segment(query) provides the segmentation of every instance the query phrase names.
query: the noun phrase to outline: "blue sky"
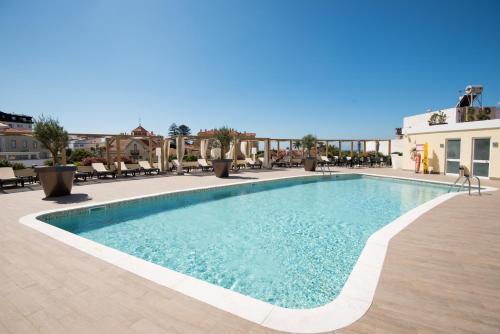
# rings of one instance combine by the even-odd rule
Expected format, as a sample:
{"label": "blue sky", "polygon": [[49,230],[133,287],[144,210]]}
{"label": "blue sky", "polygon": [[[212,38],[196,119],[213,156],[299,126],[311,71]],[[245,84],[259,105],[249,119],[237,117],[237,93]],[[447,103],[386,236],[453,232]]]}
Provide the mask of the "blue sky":
{"label": "blue sky", "polygon": [[0,0],[0,110],[37,116],[41,114],[56,116],[70,132],[127,132],[137,125],[139,118],[147,129],[164,134],[172,122],[187,124],[194,130],[224,125],[257,133],[262,136],[298,137],[310,132],[324,138],[353,137],[392,137],[395,128],[401,125],[403,116],[455,105],[460,89],[471,83],[485,85],[484,104],[496,105],[500,100],[500,1],[310,1],[275,0],[181,1],[95,1],[49,1]]}

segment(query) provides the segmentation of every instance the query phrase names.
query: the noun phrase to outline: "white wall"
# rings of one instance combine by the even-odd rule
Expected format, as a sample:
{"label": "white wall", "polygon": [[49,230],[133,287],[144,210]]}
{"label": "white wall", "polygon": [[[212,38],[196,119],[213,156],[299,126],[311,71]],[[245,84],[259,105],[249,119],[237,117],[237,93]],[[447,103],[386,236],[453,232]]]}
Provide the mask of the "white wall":
{"label": "white wall", "polygon": [[404,129],[418,128],[427,127],[432,127],[428,125],[428,120],[430,119],[431,115],[437,112],[441,112],[441,111],[445,113],[447,117],[447,123],[452,124],[456,123],[456,108],[449,108],[447,109],[437,110],[425,113],[412,116],[404,117],[403,124]]}

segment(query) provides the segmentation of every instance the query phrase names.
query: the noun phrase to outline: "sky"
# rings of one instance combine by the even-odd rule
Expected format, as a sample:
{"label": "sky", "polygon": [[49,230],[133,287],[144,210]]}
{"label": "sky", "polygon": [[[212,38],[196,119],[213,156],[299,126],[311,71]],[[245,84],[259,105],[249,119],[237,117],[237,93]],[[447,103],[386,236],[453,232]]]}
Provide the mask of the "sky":
{"label": "sky", "polygon": [[311,133],[323,138],[391,138],[405,116],[455,105],[461,89],[470,84],[484,84],[483,104],[496,106],[500,100],[500,1],[425,1],[397,0],[393,1],[247,0],[161,0],[55,1],[0,0],[0,111],[38,116],[45,115],[56,117],[69,132],[102,133],[130,132],[141,121],[144,128],[165,135],[171,123],[186,124],[194,131],[226,125],[242,131],[256,132],[258,136],[296,138]]}

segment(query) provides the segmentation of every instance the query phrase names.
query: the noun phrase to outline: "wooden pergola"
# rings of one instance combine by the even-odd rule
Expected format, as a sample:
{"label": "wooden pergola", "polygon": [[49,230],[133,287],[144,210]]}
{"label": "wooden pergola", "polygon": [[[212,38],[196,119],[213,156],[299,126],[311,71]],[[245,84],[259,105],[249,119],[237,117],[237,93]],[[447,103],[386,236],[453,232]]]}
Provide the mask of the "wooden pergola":
{"label": "wooden pergola", "polygon": [[[168,158],[170,154],[170,142],[175,141],[179,138],[182,140],[190,140],[197,141],[214,139],[214,136],[190,136],[164,137],[160,135],[154,136],[139,136],[123,134],[106,134],[84,133],[69,133],[69,137],[86,138],[104,138],[105,142],[107,163],[109,169],[111,166],[111,159],[112,153],[110,149],[111,145],[115,143],[116,149],[114,153],[117,161],[121,161],[122,152],[121,141],[127,139],[131,139],[144,140],[148,142],[149,160],[150,164],[153,165],[154,159],[154,149],[159,147],[161,151],[159,165],[162,171],[168,170]],[[268,152],[264,156],[264,167],[270,167],[271,151],[271,143],[276,141],[278,153],[280,150],[280,143],[285,142],[289,143],[289,154],[292,154],[294,143],[301,143],[301,155],[304,156],[304,147],[302,138],[282,138],[260,137],[247,136],[243,134],[238,134],[233,136],[233,145],[235,146],[244,141],[251,143],[260,142],[264,142],[264,152]],[[366,154],[367,142],[376,142],[376,152],[379,153],[379,147],[381,142],[388,142],[388,154],[391,154],[391,139],[317,139],[315,145],[316,152],[318,152],[318,143],[325,143],[326,156],[329,152],[329,143],[338,143],[339,153],[340,158],[342,155],[342,143],[350,143],[350,156],[354,156],[354,143],[357,143],[357,153],[361,152],[361,147],[363,147],[363,154]],[[32,136],[32,133],[1,133],[0,135],[15,136]],[[62,158],[62,163],[66,163],[65,149],[61,152]],[[117,172],[121,175],[121,164],[117,164]],[[236,166],[237,160],[237,154],[233,154],[233,161]]]}

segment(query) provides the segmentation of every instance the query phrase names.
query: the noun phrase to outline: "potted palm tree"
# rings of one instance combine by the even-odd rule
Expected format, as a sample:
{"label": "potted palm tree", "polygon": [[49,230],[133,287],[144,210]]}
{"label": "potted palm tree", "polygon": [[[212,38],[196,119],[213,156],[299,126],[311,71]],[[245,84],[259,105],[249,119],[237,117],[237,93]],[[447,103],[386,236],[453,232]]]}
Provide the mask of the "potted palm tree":
{"label": "potted palm tree", "polygon": [[215,175],[220,178],[229,177],[229,171],[232,161],[231,159],[225,159],[225,155],[229,150],[231,139],[231,132],[228,127],[225,126],[218,129],[215,129],[213,138],[218,141],[220,148],[220,155],[219,159],[212,160],[212,163]]}
{"label": "potted palm tree", "polygon": [[52,156],[52,166],[36,167],[36,171],[40,180],[46,196],[51,197],[67,195],[71,193],[76,166],[64,166],[59,164],[58,154],[63,152],[68,143],[68,134],[56,119],[42,116],[35,121],[33,132],[33,137],[41,143],[43,147],[49,150]]}
{"label": "potted palm tree", "polygon": [[308,134],[302,138],[302,142],[304,147],[307,151],[307,156],[304,162],[304,167],[305,171],[315,171],[317,161],[316,157],[312,157],[311,155],[311,151],[314,146],[315,146],[317,139],[314,135],[310,134]]}

